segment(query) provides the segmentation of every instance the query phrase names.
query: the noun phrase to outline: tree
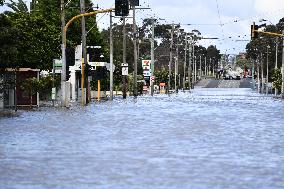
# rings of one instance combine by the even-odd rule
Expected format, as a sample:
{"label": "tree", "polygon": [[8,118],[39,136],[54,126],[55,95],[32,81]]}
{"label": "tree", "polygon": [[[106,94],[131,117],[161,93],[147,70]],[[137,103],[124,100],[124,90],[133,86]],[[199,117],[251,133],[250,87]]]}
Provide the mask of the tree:
{"label": "tree", "polygon": [[1,68],[3,69],[9,67],[14,69],[17,65],[17,61],[18,51],[17,47],[18,31],[16,27],[14,27],[12,22],[8,16],[4,14],[0,14],[0,42],[1,40],[0,47],[0,70]]}
{"label": "tree", "polygon": [[24,12],[28,12],[28,8],[24,1],[22,0],[18,0],[18,2],[11,0],[9,1],[11,2],[5,4],[15,12],[18,13]]}
{"label": "tree", "polygon": [[251,66],[250,62],[246,59],[238,59],[236,63],[239,67],[243,69],[248,68]]}
{"label": "tree", "polygon": [[215,47],[217,46],[210,45],[207,49],[207,60],[210,60],[211,57],[211,62],[209,62],[209,64],[211,67],[211,68],[215,70],[216,69],[217,69],[219,59],[221,58],[220,51]]}
{"label": "tree", "polygon": [[278,90],[279,91],[281,91],[282,81],[282,77],[281,70],[279,69],[274,69],[273,72],[272,81],[273,79],[273,84],[274,88]]}

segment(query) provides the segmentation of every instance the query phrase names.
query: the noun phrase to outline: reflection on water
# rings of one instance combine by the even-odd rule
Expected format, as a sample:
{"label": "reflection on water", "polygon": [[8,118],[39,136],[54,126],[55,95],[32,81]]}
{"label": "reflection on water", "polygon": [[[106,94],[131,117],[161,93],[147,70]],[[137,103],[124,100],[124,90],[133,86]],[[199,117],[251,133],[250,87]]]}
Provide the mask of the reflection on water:
{"label": "reflection on water", "polygon": [[95,103],[84,108],[74,107],[68,110],[62,109],[43,108],[34,112],[21,112],[19,117],[0,119],[0,188],[17,188],[21,189],[46,188],[78,188],[82,189],[89,188],[133,188],[137,189],[154,188],[181,188],[208,189],[231,188],[235,189],[246,188],[253,189],[284,188],[284,103],[279,100],[259,95],[245,89],[232,89],[228,90],[216,89],[201,89],[188,93],[181,93],[177,95],[168,96],[142,97],[127,100],[117,99],[113,102]]}

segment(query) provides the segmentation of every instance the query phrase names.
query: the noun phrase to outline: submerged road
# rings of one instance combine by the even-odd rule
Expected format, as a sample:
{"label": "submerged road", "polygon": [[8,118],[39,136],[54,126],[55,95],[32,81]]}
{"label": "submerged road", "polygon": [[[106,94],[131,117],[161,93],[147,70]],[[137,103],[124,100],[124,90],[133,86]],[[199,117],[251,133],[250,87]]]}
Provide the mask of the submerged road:
{"label": "submerged road", "polygon": [[0,119],[0,189],[91,189],[95,188],[102,189],[153,189],[188,189],[284,189],[284,101],[256,94],[249,89],[197,89],[190,93],[182,93],[170,96],[140,97],[136,100],[132,99],[125,101],[117,98],[114,102],[96,103],[84,108],[74,107],[68,110],[62,109],[42,108],[35,111],[21,111],[18,117]]}

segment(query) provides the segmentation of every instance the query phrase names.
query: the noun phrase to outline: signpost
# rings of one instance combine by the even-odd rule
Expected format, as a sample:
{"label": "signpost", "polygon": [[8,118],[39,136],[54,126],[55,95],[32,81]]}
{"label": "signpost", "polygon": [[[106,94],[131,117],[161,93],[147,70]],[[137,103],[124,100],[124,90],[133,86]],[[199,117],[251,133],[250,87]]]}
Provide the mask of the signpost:
{"label": "signpost", "polygon": [[143,72],[144,77],[150,77],[151,75],[151,60],[142,60],[142,64]]}
{"label": "signpost", "polygon": [[128,64],[126,63],[127,64],[124,63],[120,66],[122,66],[122,75],[124,76],[128,76]]}

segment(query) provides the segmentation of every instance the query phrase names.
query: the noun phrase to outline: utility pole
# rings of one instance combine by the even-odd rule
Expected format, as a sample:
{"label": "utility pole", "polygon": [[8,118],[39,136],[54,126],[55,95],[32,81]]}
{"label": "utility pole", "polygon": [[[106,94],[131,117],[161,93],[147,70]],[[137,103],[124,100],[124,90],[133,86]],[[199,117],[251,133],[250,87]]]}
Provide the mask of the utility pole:
{"label": "utility pole", "polygon": [[261,89],[261,93],[264,93],[264,72],[263,65],[264,67],[263,59],[263,55],[261,52],[261,77],[262,83],[261,81],[262,84]]}
{"label": "utility pole", "polygon": [[186,76],[186,69],[187,55],[188,42],[187,41],[187,33],[185,36],[185,53],[184,64],[184,68],[183,83],[183,90],[185,90],[185,86]]}
{"label": "utility pole", "polygon": [[[126,62],[126,27],[125,20],[125,16],[123,16],[123,63],[124,65],[128,64]],[[121,76],[123,77],[123,99],[126,99],[126,80],[127,76],[125,75]]]}
{"label": "utility pole", "polygon": [[151,96],[155,95],[154,94],[154,80],[153,82],[151,78],[155,77],[154,76],[154,69],[155,65],[154,64],[155,62],[154,57],[155,59],[154,54],[154,37],[155,33],[154,32],[155,22],[154,18],[150,19],[152,20],[152,30],[151,45],[151,76],[150,80],[151,88]]}
{"label": "utility pole", "polygon": [[175,67],[175,93],[178,93],[177,81],[178,69],[179,55],[178,54],[179,50],[178,46],[179,40],[179,30],[178,32],[176,46],[176,52]]}
{"label": "utility pole", "polygon": [[211,70],[212,58],[210,58],[209,63],[209,74],[211,77]]}
{"label": "utility pole", "polygon": [[138,95],[137,90],[137,61],[138,57],[137,52],[137,41],[136,37],[137,33],[135,13],[135,6],[133,3],[132,7],[133,11],[133,35],[134,51],[134,82],[133,80],[134,84],[134,97],[135,99]]}
{"label": "utility pole", "polygon": [[[276,37],[276,55],[275,59],[276,57],[275,62],[275,71],[278,67],[278,37]],[[278,93],[278,89],[276,87],[275,89],[275,95],[279,94]]]}
{"label": "utility pole", "polygon": [[202,72],[202,56],[200,54],[200,58],[199,69],[200,69],[199,73],[199,77],[201,80]]}
{"label": "utility pole", "polygon": [[112,12],[110,12],[110,99],[112,102],[113,98],[113,34],[112,27],[113,23],[112,18]]}
{"label": "utility pole", "polygon": [[[86,82],[88,77],[87,76],[85,69],[84,69],[88,63],[87,60],[86,43],[86,30],[85,17],[83,16],[81,21],[82,33],[82,65],[81,69],[82,73],[82,77],[85,75],[85,78],[82,78],[82,105],[84,106],[85,105],[88,103],[88,85],[87,87],[88,82]],[[80,10],[81,14],[84,14],[85,12],[85,0],[80,0]],[[84,91],[86,88],[86,94]]]}
{"label": "utility pole", "polygon": [[207,75],[207,57],[205,57],[205,78]]}
{"label": "utility pole", "polygon": [[260,63],[258,59],[257,66],[257,73],[258,87],[258,93],[260,93],[260,72],[259,74],[260,70],[260,67],[259,69]]}
{"label": "utility pole", "polygon": [[267,46],[267,62],[265,63],[267,63],[266,67],[267,65],[266,76],[266,95],[268,95],[268,80],[269,70],[268,66],[269,62],[269,53],[268,55],[269,51],[269,46]]}
{"label": "utility pole", "polygon": [[255,84],[254,73],[255,67],[253,58],[252,60],[251,58],[252,62],[252,89],[255,90]]}
{"label": "utility pole", "polygon": [[193,70],[193,76],[192,81],[193,79],[192,86],[194,86],[195,82],[195,73],[196,75],[195,70],[195,59],[196,61],[195,54],[195,45],[193,42],[192,46],[193,52],[192,51],[192,56]]}
{"label": "utility pole", "polygon": [[61,0],[61,15],[62,33],[62,47],[61,45],[62,51],[62,64],[61,81],[61,93],[62,91],[61,98],[61,104],[63,107],[67,107],[68,106],[66,96],[66,47],[65,43],[66,37],[66,33],[64,32],[65,22],[65,5],[64,0]]}
{"label": "utility pole", "polygon": [[192,85],[193,87],[192,82],[192,45],[190,42],[189,49],[189,58],[188,73],[189,87],[189,89],[193,88]]}
{"label": "utility pole", "polygon": [[[170,51],[170,55],[169,70],[169,79],[168,86],[168,90],[171,90],[171,74],[172,70],[171,70],[173,58],[173,39],[174,41],[173,37],[174,31],[174,26],[175,28],[174,24],[172,24],[171,37]],[[170,91],[168,91],[169,93],[170,95]]]}
{"label": "utility pole", "polygon": [[[282,37],[283,42],[282,43],[282,78],[281,93],[282,99],[284,99],[284,37]],[[284,35],[284,30],[282,30],[282,34]]]}
{"label": "utility pole", "polygon": [[195,62],[195,84],[197,81],[197,56],[194,58]]}

